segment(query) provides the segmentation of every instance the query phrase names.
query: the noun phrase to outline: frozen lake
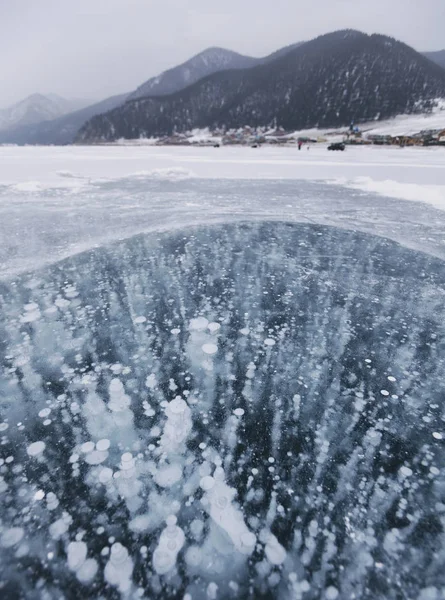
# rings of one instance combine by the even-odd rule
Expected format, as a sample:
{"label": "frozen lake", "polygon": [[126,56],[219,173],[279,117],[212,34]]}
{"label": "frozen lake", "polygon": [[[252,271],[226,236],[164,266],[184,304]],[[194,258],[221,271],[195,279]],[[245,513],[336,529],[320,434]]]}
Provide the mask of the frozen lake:
{"label": "frozen lake", "polygon": [[[435,221],[443,216],[429,207],[445,210],[445,149],[350,148],[344,153],[329,152],[322,146],[299,152],[294,148],[218,148],[88,147],[0,147],[0,276],[33,268],[95,246],[140,232],[174,228],[196,223],[246,219],[275,219],[322,223],[348,227],[358,227],[374,233],[393,236],[407,244],[437,252],[442,252],[443,227]],[[407,210],[411,218],[403,218]]]}
{"label": "frozen lake", "polygon": [[80,148],[0,148],[0,364],[0,593],[6,598],[174,598],[191,600],[237,598],[319,599],[441,599],[445,585],[443,570],[445,514],[445,270],[444,151],[358,148],[336,155],[324,150],[260,149]]}

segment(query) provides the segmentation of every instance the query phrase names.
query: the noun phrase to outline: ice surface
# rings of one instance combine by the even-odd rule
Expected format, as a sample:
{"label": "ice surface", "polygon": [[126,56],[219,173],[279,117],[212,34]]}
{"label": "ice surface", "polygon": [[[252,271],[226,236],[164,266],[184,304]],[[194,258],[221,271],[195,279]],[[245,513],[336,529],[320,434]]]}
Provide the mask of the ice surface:
{"label": "ice surface", "polygon": [[[188,225],[247,219],[280,219],[292,221],[316,222],[382,233],[400,241],[402,220],[397,214],[408,209],[401,201],[388,202],[387,196],[430,205],[443,210],[445,206],[444,148],[413,148],[349,147],[345,153],[329,153],[322,144],[303,154],[292,148],[222,148],[146,148],[92,147],[0,148],[0,276],[44,265],[87,249],[142,232],[170,229]],[[411,213],[425,212],[417,218],[427,230],[435,216],[424,208],[408,207]],[[143,329],[149,316],[141,305],[134,308],[131,319]],[[179,168],[193,171],[188,178],[167,177],[167,172]],[[39,181],[38,188],[26,192],[16,187],[28,181]],[[72,299],[69,290],[54,300],[56,308]],[[40,318],[38,309],[29,313],[23,310],[22,318],[31,322]],[[166,169],[164,178],[152,177],[155,169]],[[412,245],[414,237],[410,229],[405,236]]]}
{"label": "ice surface", "polygon": [[361,177],[341,178],[332,181],[332,183],[365,192],[375,193],[382,196],[398,198],[410,201],[421,201],[429,204],[441,210],[445,210],[445,187],[442,183],[440,185],[428,183],[415,183],[390,179],[386,180],[377,180],[370,177],[360,176]]}
{"label": "ice surface", "polygon": [[[24,191],[2,188],[0,210],[10,219],[0,246],[8,276],[0,282],[1,437],[0,472],[0,581],[5,597],[45,597],[270,598],[278,599],[439,597],[445,584],[442,576],[444,515],[443,380],[445,357],[445,214],[418,202],[408,203],[323,183],[283,181],[178,180],[142,175],[111,181],[83,180],[82,189]],[[410,172],[408,184],[420,185],[419,172],[439,173],[437,154],[415,151],[396,169],[397,154],[369,152],[324,160],[319,154],[296,167],[297,158],[271,149],[253,160],[240,149],[217,159],[208,153],[209,170],[246,169],[247,176],[264,163],[265,174],[323,170],[320,179],[361,167],[377,173],[387,170],[379,163],[392,160],[393,175]],[[202,150],[176,154],[176,160],[200,163]],[[79,169],[102,169],[81,163],[93,150],[69,149],[78,153]],[[17,245],[17,232],[26,230],[31,244]],[[37,269],[21,273],[30,260]]]}
{"label": "ice surface", "polygon": [[[368,597],[368,577],[374,578],[373,597],[395,598],[408,579],[397,580],[401,571],[409,572],[409,594],[418,598],[424,589],[442,585],[440,571],[427,570],[442,557],[443,474],[443,400],[445,273],[441,259],[411,250],[382,237],[320,225],[269,222],[205,226],[172,233],[138,236],[2,283],[3,394],[2,477],[6,490],[0,537],[3,572],[10,594],[35,588],[27,560],[46,568],[60,593],[67,594],[71,586],[91,585],[91,595],[132,595],[140,588],[147,597],[171,597],[172,593],[207,599],[209,591],[220,596],[258,597],[271,593],[275,598]],[[35,306],[40,306],[41,319],[25,324],[20,317]],[[68,292],[71,303],[56,313],[45,310]],[[201,346],[218,342],[218,353],[206,355]],[[140,327],[133,318],[142,311],[151,317]],[[51,415],[51,423],[44,427],[41,420]]]}

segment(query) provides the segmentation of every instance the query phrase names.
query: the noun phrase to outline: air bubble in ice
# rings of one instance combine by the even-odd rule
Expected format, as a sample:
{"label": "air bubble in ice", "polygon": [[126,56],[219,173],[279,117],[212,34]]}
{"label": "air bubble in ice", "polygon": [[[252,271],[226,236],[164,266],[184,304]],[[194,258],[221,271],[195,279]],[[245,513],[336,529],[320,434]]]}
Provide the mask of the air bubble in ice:
{"label": "air bubble in ice", "polygon": [[153,566],[156,572],[161,575],[167,573],[172,570],[176,563],[177,556],[185,542],[185,537],[181,528],[176,525],[176,518],[174,515],[170,515],[166,520],[167,527],[161,533],[158,545],[153,554]]}
{"label": "air bubble in ice", "polygon": [[145,386],[146,384],[146,387],[152,390],[157,386],[157,380],[155,375],[154,374],[150,374],[146,379]]}
{"label": "air bubble in ice", "polygon": [[334,586],[330,586],[326,589],[325,596],[326,600],[335,600],[338,598],[339,594],[338,590]]}
{"label": "air bubble in ice", "polygon": [[208,327],[209,323],[209,322],[206,318],[202,317],[193,318],[190,322],[189,328],[192,332],[193,330],[197,331],[201,331],[204,330]]}
{"label": "air bubble in ice", "polygon": [[104,452],[108,450],[110,446],[110,440],[105,438],[100,440],[96,443],[96,449],[101,452]]}
{"label": "air bubble in ice", "polygon": [[83,443],[80,448],[81,451],[85,454],[87,454],[93,451],[95,447],[95,445],[92,441],[88,441],[88,442]]}
{"label": "air bubble in ice", "polygon": [[109,560],[105,566],[104,575],[105,579],[109,584],[118,588],[121,593],[127,593],[131,587],[131,578],[133,571],[133,563],[126,548],[118,542],[112,544]]}
{"label": "air bubble in ice", "polygon": [[158,469],[154,477],[155,481],[159,486],[164,488],[168,488],[172,486],[176,483],[181,480],[182,476],[182,467],[178,464],[174,463],[176,464],[166,465]]}
{"label": "air bubble in ice", "polygon": [[207,598],[210,600],[216,600],[218,591],[218,585],[214,582],[212,582],[208,584],[206,592]]}
{"label": "air bubble in ice", "polygon": [[85,584],[91,582],[94,578],[98,570],[98,564],[96,560],[90,558],[85,561],[76,572],[76,577],[80,582]]}
{"label": "air bubble in ice", "polygon": [[9,548],[15,546],[21,541],[24,536],[24,529],[19,527],[14,527],[5,530],[2,534],[0,538],[0,545],[5,548]]}
{"label": "air bubble in ice", "polygon": [[29,456],[34,457],[38,456],[39,455],[45,450],[46,444],[42,441],[38,441],[31,443],[27,448],[27,452]]}
{"label": "air bubble in ice", "polygon": [[403,465],[400,469],[400,474],[404,477],[409,477],[413,475],[413,472],[411,468],[404,466]]}
{"label": "air bubble in ice", "polygon": [[217,345],[212,343],[205,343],[207,344],[203,344],[202,349],[205,354],[209,355],[213,355],[217,353],[218,349]]}
{"label": "air bubble in ice", "polygon": [[212,489],[215,485],[215,481],[213,477],[208,475],[206,476],[201,478],[200,482],[200,486],[204,491],[208,491]]}
{"label": "air bubble in ice", "polygon": [[70,570],[75,571],[80,568],[86,559],[87,553],[87,547],[85,543],[81,541],[77,541],[75,542],[71,542],[68,544],[67,551],[68,566]]}
{"label": "air bubble in ice", "polygon": [[106,484],[110,482],[111,481],[113,477],[113,472],[111,468],[105,467],[100,471],[99,476],[99,480],[102,484]]}
{"label": "air bubble in ice", "polygon": [[86,463],[90,465],[98,465],[104,462],[108,457],[108,452],[106,451],[93,450],[92,452],[88,453],[85,459]]}
{"label": "air bubble in ice", "polygon": [[286,551],[282,545],[278,541],[276,537],[272,533],[268,537],[265,547],[265,553],[268,560],[271,564],[276,565],[280,565],[285,561],[286,557]]}

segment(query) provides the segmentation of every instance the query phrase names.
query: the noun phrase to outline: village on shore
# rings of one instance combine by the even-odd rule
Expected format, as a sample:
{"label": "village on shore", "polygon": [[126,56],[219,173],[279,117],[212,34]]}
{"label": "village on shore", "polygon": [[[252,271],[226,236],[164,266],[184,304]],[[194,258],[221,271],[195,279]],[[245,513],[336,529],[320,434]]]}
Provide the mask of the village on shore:
{"label": "village on shore", "polygon": [[116,143],[136,145],[177,146],[211,146],[215,147],[240,145],[257,147],[261,145],[280,146],[297,146],[315,144],[337,143],[341,142],[347,145],[361,146],[370,145],[407,147],[414,146],[445,146],[445,122],[444,127],[437,129],[427,129],[407,135],[387,134],[381,134],[373,133],[373,128],[367,129],[354,126],[336,130],[309,130],[305,132],[289,132],[280,127],[269,129],[246,126],[235,130],[213,129],[195,130],[154,139],[122,140]]}

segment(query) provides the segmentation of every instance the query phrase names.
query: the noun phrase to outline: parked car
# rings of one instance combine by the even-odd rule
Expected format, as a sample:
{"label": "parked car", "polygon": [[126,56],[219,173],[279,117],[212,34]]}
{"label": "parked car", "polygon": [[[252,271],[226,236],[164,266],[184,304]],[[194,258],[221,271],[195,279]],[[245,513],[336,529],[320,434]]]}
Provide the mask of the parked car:
{"label": "parked car", "polygon": [[328,150],[337,150],[344,151],[345,149],[345,144],[341,142],[337,142],[339,143],[333,143],[328,146]]}

